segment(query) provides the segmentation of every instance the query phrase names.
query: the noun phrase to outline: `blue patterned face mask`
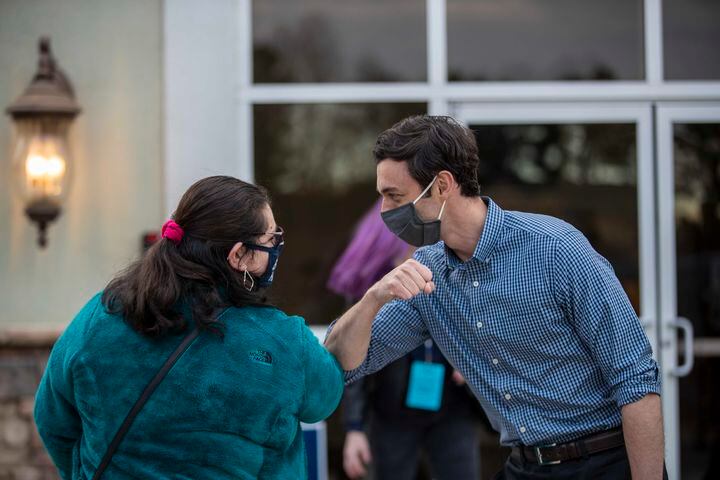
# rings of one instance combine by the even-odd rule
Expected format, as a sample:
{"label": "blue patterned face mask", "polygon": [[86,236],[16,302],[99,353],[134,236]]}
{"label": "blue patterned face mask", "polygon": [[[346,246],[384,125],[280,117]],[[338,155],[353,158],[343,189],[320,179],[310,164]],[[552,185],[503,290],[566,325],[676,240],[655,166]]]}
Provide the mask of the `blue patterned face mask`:
{"label": "blue patterned face mask", "polygon": [[414,246],[419,247],[436,243],[440,240],[440,235],[441,217],[446,203],[444,201],[437,219],[432,221],[426,222],[420,219],[415,208],[415,204],[428,192],[437,178],[436,176],[414,201],[391,210],[382,213],[381,216],[389,230],[407,243]]}
{"label": "blue patterned face mask", "polygon": [[268,288],[272,283],[279,258],[284,246],[284,240],[280,237],[279,242],[272,247],[268,247],[251,243],[244,243],[245,248],[252,250],[267,252],[269,256],[267,267],[263,275],[258,278],[257,286],[261,288]]}

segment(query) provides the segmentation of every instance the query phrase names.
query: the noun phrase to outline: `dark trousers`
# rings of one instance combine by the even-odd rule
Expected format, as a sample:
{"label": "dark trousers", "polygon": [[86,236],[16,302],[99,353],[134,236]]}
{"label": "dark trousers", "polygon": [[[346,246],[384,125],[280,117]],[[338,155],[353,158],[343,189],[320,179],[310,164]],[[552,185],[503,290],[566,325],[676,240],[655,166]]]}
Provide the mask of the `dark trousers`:
{"label": "dark trousers", "polygon": [[[594,479],[601,480],[631,480],[630,466],[625,447],[619,447],[555,465],[541,466],[525,460],[519,456],[513,455],[509,456],[502,471],[495,476],[494,480],[528,480],[532,479],[573,480],[577,479],[588,480]],[[667,480],[667,474],[665,470],[663,478]]]}
{"label": "dark trousers", "polygon": [[399,425],[389,422],[371,421],[370,444],[372,449],[374,478],[378,480],[416,480],[421,452],[426,451],[432,476],[436,480],[473,480],[479,477],[479,424],[475,419],[465,416],[449,417],[429,425]]}

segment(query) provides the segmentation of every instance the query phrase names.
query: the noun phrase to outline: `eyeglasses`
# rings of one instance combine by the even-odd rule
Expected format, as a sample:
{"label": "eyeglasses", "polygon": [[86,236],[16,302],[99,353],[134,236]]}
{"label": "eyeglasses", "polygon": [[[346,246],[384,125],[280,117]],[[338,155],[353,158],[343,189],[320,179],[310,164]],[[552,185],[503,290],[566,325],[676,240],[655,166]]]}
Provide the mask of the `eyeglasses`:
{"label": "eyeglasses", "polygon": [[253,234],[259,236],[272,235],[273,237],[272,242],[273,240],[273,246],[277,246],[284,243],[284,230],[281,226],[277,226],[277,230],[272,232],[262,232]]}

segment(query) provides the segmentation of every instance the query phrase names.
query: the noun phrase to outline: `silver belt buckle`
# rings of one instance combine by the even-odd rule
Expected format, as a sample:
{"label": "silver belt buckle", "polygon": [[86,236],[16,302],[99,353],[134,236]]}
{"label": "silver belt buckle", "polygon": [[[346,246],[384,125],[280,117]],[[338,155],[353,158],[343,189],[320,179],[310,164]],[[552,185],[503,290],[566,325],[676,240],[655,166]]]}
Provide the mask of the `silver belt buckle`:
{"label": "silver belt buckle", "polygon": [[543,466],[559,464],[563,462],[561,460],[549,461],[544,460],[541,452],[541,448],[550,447],[556,446],[558,444],[554,443],[552,444],[546,445],[533,447],[535,453],[538,460],[538,465]]}

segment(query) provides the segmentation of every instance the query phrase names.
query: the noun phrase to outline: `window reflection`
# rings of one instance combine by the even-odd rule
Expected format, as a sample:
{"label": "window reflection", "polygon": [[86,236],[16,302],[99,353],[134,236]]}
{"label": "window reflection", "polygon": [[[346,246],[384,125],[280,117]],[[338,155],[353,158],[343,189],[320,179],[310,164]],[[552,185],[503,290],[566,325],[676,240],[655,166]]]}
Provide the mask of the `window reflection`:
{"label": "window reflection", "polygon": [[564,219],[581,230],[596,249],[611,262],[635,309],[639,313],[639,273],[636,162],[636,130],[634,124],[574,124],[550,125],[475,125],[471,127],[475,133],[479,149],[480,163],[479,177],[485,194],[490,195],[505,209],[544,213]]}
{"label": "window reflection", "polygon": [[532,0],[448,0],[448,57],[449,79],[459,81],[548,80],[631,80],[644,78],[643,33],[643,12],[641,0],[608,0],[601,2],[590,0],[555,0],[551,2],[539,2]]}
{"label": "window reflection", "polygon": [[342,299],[326,290],[325,285],[332,267],[348,241],[355,224],[377,198],[375,187],[375,163],[371,151],[379,133],[405,117],[426,112],[426,104],[323,104],[319,105],[255,105],[254,110],[254,140],[256,181],[270,189],[276,219],[285,229],[286,245],[273,288],[274,299],[283,310],[304,316],[309,323],[329,323],[345,309]]}
{"label": "window reflection", "polygon": [[711,473],[720,472],[720,411],[717,407],[720,396],[720,386],[717,381],[717,373],[720,366],[720,124],[674,124],[675,201],[677,286],[677,313],[693,322],[695,339],[695,365],[689,376],[680,379],[680,411],[683,478],[700,477],[703,471],[708,479]]}
{"label": "window reflection", "polygon": [[720,17],[720,2],[713,0],[663,0],[663,40],[665,79],[672,80],[720,80]]}
{"label": "window reflection", "polygon": [[422,81],[426,80],[426,35],[425,0],[367,0],[360,2],[345,0],[255,0],[253,4],[253,53],[254,79],[255,83],[304,82],[369,82]]}
{"label": "window reflection", "polygon": [[675,124],[674,129],[675,189],[675,202],[678,291],[678,313],[694,322],[696,337],[711,336],[720,336],[720,125],[702,124]]}

